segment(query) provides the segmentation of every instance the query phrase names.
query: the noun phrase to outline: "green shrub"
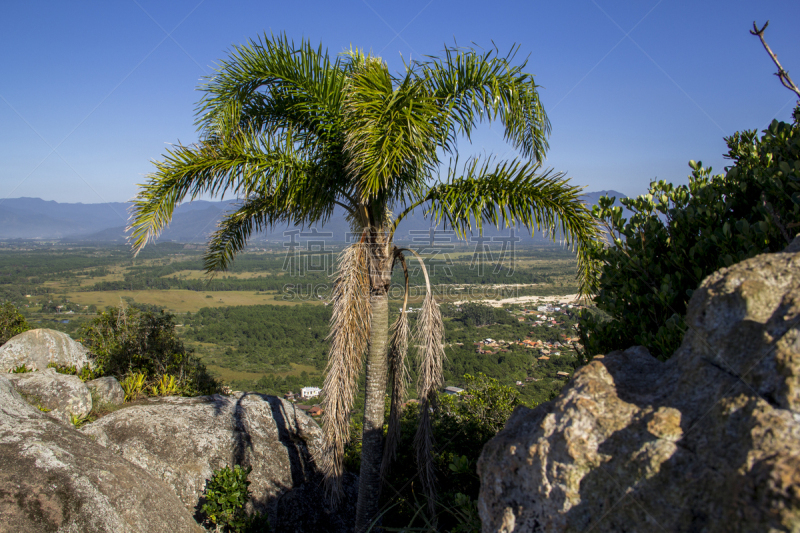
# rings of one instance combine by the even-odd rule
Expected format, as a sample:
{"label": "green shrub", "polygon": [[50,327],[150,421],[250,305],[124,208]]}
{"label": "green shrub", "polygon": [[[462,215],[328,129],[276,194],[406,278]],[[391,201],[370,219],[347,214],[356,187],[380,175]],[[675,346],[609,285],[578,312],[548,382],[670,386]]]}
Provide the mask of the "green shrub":
{"label": "green shrub", "polygon": [[705,277],[717,270],[762,253],[781,251],[800,229],[800,107],[795,109],[793,124],[774,121],[759,139],[755,131],[738,132],[726,139],[729,149],[727,156],[734,162],[725,175],[714,175],[700,163],[690,162],[692,170],[688,185],[677,186],[661,181],[652,183],[647,195],[620,200],[633,213],[629,220],[623,219],[621,207],[612,207],[614,198],[602,197],[592,212],[606,226],[613,241],[608,247],[596,247],[591,255],[601,266],[598,292],[594,299],[597,308],[606,314],[583,312],[580,319],[580,335],[589,356],[635,345],[645,345],[653,355],[665,360],[678,348],[686,328],[685,315],[689,298]]}
{"label": "green shrub", "polygon": [[58,373],[69,375],[75,375],[85,382],[101,377],[103,376],[99,371],[91,368],[87,365],[79,369],[73,365],[65,365],[52,362],[48,364],[48,368],[53,368]]}
{"label": "green shrub", "polygon": [[47,368],[53,368],[58,373],[69,375],[75,375],[85,382],[91,380],[101,377],[101,374],[87,365],[79,369],[73,365],[68,365],[52,362],[47,364]]}
{"label": "green shrub", "polygon": [[177,386],[174,390],[188,396],[216,393],[220,385],[210,375],[200,360],[187,350],[176,334],[174,315],[154,308],[133,306],[125,308],[111,308],[101,313],[87,326],[83,328],[81,341],[95,356],[96,372],[100,375],[111,375],[121,381],[132,374],[144,374],[144,382],[157,382],[164,376],[174,376]]}
{"label": "green shrub", "polygon": [[13,304],[8,302],[0,305],[0,345],[4,344],[9,339],[27,330],[31,329],[24,317],[19,312]]}
{"label": "green shrub", "polygon": [[[434,461],[437,479],[437,513],[438,531],[451,531],[468,532],[481,530],[476,505],[480,481],[476,472],[476,464],[484,444],[503,427],[520,400],[516,390],[482,374],[464,376],[464,392],[459,395],[440,395],[432,415],[436,454]],[[383,526],[416,531],[418,527],[428,527],[434,520],[427,515],[427,503],[417,481],[416,454],[413,443],[418,423],[419,405],[411,404],[402,413],[400,438],[396,456],[382,490],[382,505],[389,509],[383,516]]]}
{"label": "green shrub", "polygon": [[12,368],[11,373],[19,374],[20,373],[28,373],[33,371],[33,370],[27,367],[26,364],[16,366],[13,370]]}
{"label": "green shrub", "polygon": [[204,497],[206,501],[201,509],[209,525],[215,526],[218,532],[231,533],[258,533],[271,531],[265,516],[258,513],[248,516],[244,508],[250,496],[248,475],[251,471],[251,467],[243,468],[237,464],[233,469],[227,466],[221,469],[215,470],[211,479],[207,482],[206,491]]}
{"label": "green shrub", "polygon": [[53,368],[57,373],[69,375],[77,375],[78,373],[77,367],[73,365],[59,364],[60,363],[51,362],[47,364],[47,368]]}

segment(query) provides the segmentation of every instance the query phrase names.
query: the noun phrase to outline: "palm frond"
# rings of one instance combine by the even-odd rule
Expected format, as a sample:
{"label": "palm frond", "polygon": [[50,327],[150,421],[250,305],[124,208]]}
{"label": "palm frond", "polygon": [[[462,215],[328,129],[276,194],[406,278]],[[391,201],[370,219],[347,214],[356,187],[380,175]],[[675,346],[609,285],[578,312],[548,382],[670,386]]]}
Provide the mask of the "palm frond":
{"label": "palm frond", "polygon": [[430,410],[435,404],[439,388],[443,385],[443,376],[442,369],[444,357],[444,327],[441,314],[431,292],[428,292],[418,315],[415,336],[419,373],[417,387],[420,404],[420,420],[414,441],[420,478],[431,508],[431,514],[434,513],[435,496],[434,441],[432,423]]}
{"label": "palm frond", "polygon": [[417,459],[418,473],[427,497],[431,516],[435,514],[435,499],[434,441],[431,414],[431,410],[435,405],[439,388],[443,385],[444,339],[444,325],[440,310],[434,298],[427,269],[421,256],[413,249],[399,249],[411,252],[419,262],[426,282],[426,296],[417,317],[417,322],[414,334],[418,372],[417,386],[420,414],[419,424],[414,439]]}
{"label": "palm frond", "polygon": [[518,46],[513,48],[507,56],[501,57],[495,49],[481,54],[470,48],[447,47],[443,58],[431,57],[426,61],[416,63],[411,67],[427,80],[431,93],[450,110],[459,127],[459,132],[469,137],[478,123],[485,119],[490,121],[498,118],[505,127],[505,138],[527,158],[540,162],[548,148],[547,138],[550,132],[550,123],[541,103],[533,75],[524,72],[527,62],[511,65],[518,50]]}
{"label": "palm frond", "polygon": [[322,471],[325,476],[326,491],[334,502],[338,502],[342,495],[342,481],[345,446],[349,437],[350,414],[357,391],[358,376],[362,367],[362,358],[367,348],[370,336],[371,309],[369,296],[370,292],[368,269],[369,262],[368,247],[359,242],[344,249],[340,255],[338,271],[332,294],[333,311],[331,320],[329,357],[323,389],[323,433],[324,447]]}
{"label": "palm frond", "polygon": [[396,456],[396,451],[400,438],[400,419],[403,403],[406,397],[406,389],[409,382],[409,375],[405,360],[407,355],[410,329],[407,313],[409,280],[407,266],[402,253],[398,253],[398,259],[401,263],[404,272],[405,284],[403,307],[397,319],[391,328],[390,347],[388,354],[390,374],[389,378],[391,383],[392,389],[389,418],[381,468],[381,477],[385,479],[388,475],[391,464]]}
{"label": "palm frond", "polygon": [[447,131],[442,125],[446,115],[443,109],[430,94],[422,80],[409,75],[396,86],[385,64],[378,59],[368,57],[360,60],[361,66],[355,69],[348,81],[344,106],[345,127],[347,132],[344,147],[349,159],[347,170],[352,179],[359,182],[362,200],[371,200],[402,178],[423,179],[437,164],[436,148],[441,144],[441,131]]}
{"label": "palm frond", "polygon": [[131,206],[131,221],[128,230],[132,230],[131,240],[137,252],[150,241],[156,238],[168,224],[177,205],[186,198],[193,200],[203,195],[220,196],[227,194],[243,197],[255,194],[262,194],[307,178],[310,173],[317,174],[318,167],[316,163],[303,158],[286,140],[280,144],[250,136],[243,133],[223,143],[213,139],[190,146],[178,146],[168,151],[162,160],[155,162],[156,170],[141,187]]}
{"label": "palm frond", "polygon": [[[339,127],[345,75],[340,60],[332,61],[321,46],[315,48],[305,40],[296,45],[284,35],[265,37],[233,48],[228,57],[202,87],[204,95],[197,108],[197,124],[204,132],[215,132],[223,135],[242,120],[259,122],[280,127],[290,127],[301,134],[306,133],[316,138],[329,140]],[[305,141],[314,141],[310,136]]]}
{"label": "palm frond", "polygon": [[433,217],[437,223],[443,221],[450,225],[461,239],[473,231],[482,232],[484,223],[489,223],[499,228],[521,225],[534,232],[542,231],[553,240],[560,239],[577,250],[580,289],[582,295],[590,294],[596,285],[597,265],[590,261],[588,251],[595,244],[599,234],[595,220],[581,199],[581,187],[573,186],[563,174],[550,171],[539,173],[540,165],[515,161],[494,164],[491,159],[483,160],[475,158],[468,162],[457,177],[457,163],[450,168],[448,180],[434,185],[423,198],[410,207],[427,204],[427,214]]}
{"label": "palm frond", "polygon": [[[333,202],[331,198],[325,199],[324,195],[318,195],[302,191],[292,191],[290,187],[283,187],[269,195],[253,196],[247,199],[235,211],[226,214],[220,222],[217,230],[210,236],[204,259],[204,268],[209,275],[227,269],[238,253],[246,248],[249,237],[253,234],[273,227],[277,224],[301,225],[307,222],[325,221],[333,212]],[[294,183],[295,188],[302,188],[302,183]],[[314,202],[308,201],[308,196],[313,196]]]}

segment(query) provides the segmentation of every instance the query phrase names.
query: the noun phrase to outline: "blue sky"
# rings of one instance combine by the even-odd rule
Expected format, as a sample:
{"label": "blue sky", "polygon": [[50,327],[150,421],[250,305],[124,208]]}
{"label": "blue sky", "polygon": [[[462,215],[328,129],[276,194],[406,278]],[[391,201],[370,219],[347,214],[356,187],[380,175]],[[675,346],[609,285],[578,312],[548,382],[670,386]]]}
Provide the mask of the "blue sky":
{"label": "blue sky", "polygon": [[[520,44],[519,59],[529,56],[527,71],[534,74],[553,128],[546,165],[564,172],[588,190],[614,189],[630,195],[643,193],[653,178],[685,183],[690,159],[700,160],[720,171],[726,163],[723,137],[741,129],[762,129],[774,118],[789,120],[795,99],[772,75],[776,69],[750,30],[753,21],[771,21],[766,37],[786,69],[800,82],[800,41],[795,33],[800,19],[800,3],[795,0],[687,2],[668,1],[481,2],[432,0],[393,2],[381,0],[287,2],[198,0],[167,2],[122,0],[69,2],[5,2],[0,20],[0,50],[4,51],[0,85],[0,200],[25,196],[68,202],[92,203],[130,200],[168,143],[195,141],[194,112],[199,82],[230,47],[267,32],[286,32],[291,39],[306,38],[336,53],[355,45],[381,55],[393,69],[402,69],[402,59],[438,54],[445,44],[496,46],[504,52]],[[515,155],[503,142],[499,125],[482,129],[464,153],[485,152],[508,158]]]}

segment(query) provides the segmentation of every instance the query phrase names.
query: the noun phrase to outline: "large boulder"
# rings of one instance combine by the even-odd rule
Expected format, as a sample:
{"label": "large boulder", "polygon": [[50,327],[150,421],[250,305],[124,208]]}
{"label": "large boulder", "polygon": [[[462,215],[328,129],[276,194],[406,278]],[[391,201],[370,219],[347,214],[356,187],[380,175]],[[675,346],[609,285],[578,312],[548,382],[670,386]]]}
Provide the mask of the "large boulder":
{"label": "large boulder", "polygon": [[87,387],[100,402],[116,405],[120,405],[124,403],[125,397],[125,393],[117,379],[112,376],[106,376],[85,382]]}
{"label": "large boulder", "polygon": [[22,333],[13,337],[0,347],[0,373],[7,373],[24,364],[30,370],[45,370],[50,363],[68,366],[73,366],[79,369],[87,365],[92,365],[92,359],[87,349],[64,333],[49,329],[34,329]]}
{"label": "large boulder", "polygon": [[484,532],[541,532],[694,531],[703,532],[800,531],[800,252],[800,246],[784,253],[762,255],[720,271],[707,278],[691,298],[687,315],[688,331],[679,350],[664,364],[639,347],[598,357],[578,371],[557,399],[534,409],[518,408],[502,431],[485,446],[477,467],[481,478],[479,508]]}
{"label": "large boulder", "polygon": [[44,533],[67,532],[96,533],[199,533],[203,532],[178,499],[164,483],[75,430],[52,420],[23,400],[4,376],[0,376],[0,533]]}
{"label": "large boulder", "polygon": [[89,389],[77,376],[57,373],[52,367],[43,371],[6,375],[12,386],[32,404],[44,409],[49,416],[69,423],[71,416],[84,417],[92,410],[92,398]]}
{"label": "large boulder", "polygon": [[[274,531],[299,532],[307,531],[350,532],[353,527],[355,488],[350,479],[351,496],[335,511],[328,507],[321,486],[321,477],[316,466],[321,454],[321,431],[315,422],[292,404],[274,397],[251,393],[237,393],[230,396],[219,395],[190,398],[152,398],[145,403],[117,411],[83,427],[81,431],[93,437],[100,444],[141,467],[170,486],[190,512],[198,511],[202,504],[201,497],[215,469],[238,464],[253,467],[250,476],[252,497],[248,508],[268,514]],[[296,510],[304,507],[306,512]]]}

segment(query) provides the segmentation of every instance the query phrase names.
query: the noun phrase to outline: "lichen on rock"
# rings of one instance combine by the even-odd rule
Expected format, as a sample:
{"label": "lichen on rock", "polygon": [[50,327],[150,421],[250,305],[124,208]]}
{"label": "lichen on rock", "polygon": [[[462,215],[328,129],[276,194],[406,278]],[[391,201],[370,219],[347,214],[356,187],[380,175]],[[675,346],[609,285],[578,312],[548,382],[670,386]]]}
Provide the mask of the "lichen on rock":
{"label": "lichen on rock", "polygon": [[11,338],[0,347],[0,373],[7,373],[24,364],[28,369],[42,371],[46,369],[50,363],[67,366],[73,366],[80,369],[87,365],[91,367],[93,363],[92,356],[85,347],[64,333],[49,329],[32,329],[24,332]]}
{"label": "lichen on rock", "polygon": [[518,408],[501,432],[485,446],[478,465],[481,482],[479,508],[484,532],[677,531],[732,532],[743,531],[800,531],[800,249],[789,248],[785,253],[764,254],[709,275],[692,297],[687,316],[688,331],[679,350],[665,364],[658,361],[643,348],[635,347],[597,358],[579,370],[558,398],[534,409]]}
{"label": "lichen on rock", "polygon": [[40,409],[46,410],[47,415],[62,421],[69,423],[72,417],[82,418],[89,414],[92,408],[92,398],[89,389],[77,376],[57,373],[54,369],[50,368],[43,371],[15,374],[7,374],[7,378],[16,390],[34,401]]}
{"label": "lichen on rock", "polygon": [[218,395],[189,398],[177,397],[152,398],[143,403],[119,410],[83,427],[81,431],[112,451],[144,469],[170,486],[188,511],[195,512],[202,506],[202,497],[206,484],[215,469],[236,465],[253,467],[249,477],[252,496],[248,506],[250,510],[268,514],[274,532],[319,531],[349,533],[353,527],[356,484],[350,479],[348,496],[336,511],[330,507],[324,495],[317,465],[320,458],[322,433],[316,423],[293,404],[272,396],[239,392],[229,396]]}
{"label": "lichen on rock", "polygon": [[71,427],[56,422],[23,400],[5,376],[0,375],[0,533],[45,533],[68,532],[97,533],[204,533],[167,486],[143,470],[101,446]]}

